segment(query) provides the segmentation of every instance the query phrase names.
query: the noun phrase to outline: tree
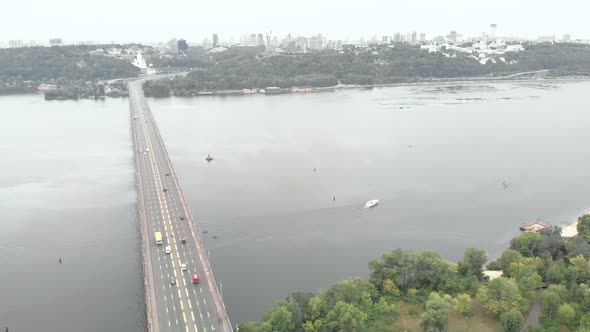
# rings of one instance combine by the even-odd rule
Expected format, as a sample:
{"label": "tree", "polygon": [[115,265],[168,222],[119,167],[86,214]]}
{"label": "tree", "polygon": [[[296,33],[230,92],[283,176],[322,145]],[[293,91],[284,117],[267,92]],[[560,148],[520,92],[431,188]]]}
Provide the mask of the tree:
{"label": "tree", "polygon": [[474,248],[465,249],[463,258],[459,265],[459,269],[463,275],[472,275],[477,276],[478,280],[482,280],[483,274],[483,266],[487,260],[487,257],[484,250]]}
{"label": "tree", "polygon": [[500,268],[503,272],[505,276],[509,276],[509,272],[508,269],[511,263],[518,262],[520,262],[523,258],[521,254],[518,251],[510,249],[508,249],[503,252],[501,256],[498,260],[498,264]]}
{"label": "tree", "polygon": [[544,240],[544,236],[542,234],[535,232],[524,232],[510,241],[510,248],[519,252],[522,256],[527,257],[532,257],[536,254],[540,252],[540,248],[541,244]]}
{"label": "tree", "polygon": [[367,315],[351,304],[340,301],[327,313],[325,321],[324,327],[324,331],[337,332],[341,331],[346,332],[361,331],[366,330]]}
{"label": "tree", "polygon": [[590,214],[586,214],[578,218],[578,222],[577,227],[578,235],[580,236],[587,241],[590,241]]}
{"label": "tree", "polygon": [[549,266],[545,272],[545,281],[556,284],[562,283],[565,277],[564,274],[564,269],[563,264],[559,264],[555,262],[550,262]]}
{"label": "tree", "polygon": [[590,244],[583,238],[581,236],[577,235],[568,240],[565,245],[568,257],[570,258],[578,256],[583,256],[588,259],[590,259]]}
{"label": "tree", "polygon": [[374,320],[380,320],[384,318],[391,319],[391,318],[396,319],[399,317],[399,312],[393,304],[389,304],[383,297],[374,305],[373,311],[373,315]]}
{"label": "tree", "polygon": [[293,330],[294,326],[292,319],[292,313],[288,310],[286,306],[280,306],[274,310],[271,315],[269,321],[274,331],[281,332],[287,332]]}
{"label": "tree", "polygon": [[448,330],[448,317],[451,310],[449,303],[442,298],[436,293],[431,293],[427,302],[426,303],[425,311],[422,315],[421,323],[422,331],[427,332],[440,332]]}
{"label": "tree", "polygon": [[550,319],[553,319],[553,317],[561,304],[561,298],[558,293],[554,291],[549,290],[547,291],[546,291],[543,297],[543,304],[544,312],[548,315]]}
{"label": "tree", "polygon": [[511,310],[501,315],[501,321],[503,328],[505,332],[519,332],[522,328],[524,320],[521,312],[516,309],[511,309]]}
{"label": "tree", "polygon": [[460,313],[463,317],[470,317],[472,313],[472,301],[471,297],[467,294],[459,294],[456,299],[456,311]]}
{"label": "tree", "polygon": [[562,257],[565,252],[565,242],[561,235],[562,229],[558,226],[552,226],[548,228],[541,231],[541,234],[544,238],[538,246],[538,250],[537,255],[541,252],[547,251],[551,253],[553,259],[557,259]]}
{"label": "tree", "polygon": [[245,322],[239,325],[239,330],[245,332],[257,332],[258,330],[258,325],[254,322]]}
{"label": "tree", "polygon": [[382,287],[384,296],[385,295],[396,296],[396,297],[400,295],[400,291],[399,290],[395,284],[391,279],[384,279]]}
{"label": "tree", "polygon": [[557,311],[557,320],[562,324],[572,327],[575,323],[576,313],[574,309],[570,304],[566,303],[560,305]]}
{"label": "tree", "polygon": [[519,309],[522,302],[522,298],[518,288],[514,280],[501,277],[489,282],[487,286],[484,286],[479,289],[477,296],[485,311],[499,318],[501,314],[512,309]]}

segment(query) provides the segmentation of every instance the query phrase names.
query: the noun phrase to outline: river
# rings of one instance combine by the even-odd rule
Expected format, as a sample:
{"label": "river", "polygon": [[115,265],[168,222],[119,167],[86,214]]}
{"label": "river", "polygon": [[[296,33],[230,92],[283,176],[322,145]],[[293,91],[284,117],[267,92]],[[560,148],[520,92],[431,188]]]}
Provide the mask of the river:
{"label": "river", "polygon": [[[232,322],[258,319],[273,303],[297,290],[316,291],[348,277],[368,275],[367,262],[396,247],[417,250],[435,250],[449,260],[459,260],[465,247],[483,247],[490,257],[496,257],[518,231],[518,225],[538,218],[554,224],[568,223],[590,207],[590,175],[587,169],[590,153],[583,143],[590,141],[589,82],[572,83],[543,81],[407,86],[298,95],[148,99],[208,251]],[[39,95],[0,97],[0,151],[3,155],[0,179],[1,240],[0,247],[0,323],[20,331],[53,330],[76,331],[83,325],[86,331],[141,331],[145,325],[135,210],[134,171],[127,100],[44,102]],[[368,199],[380,199],[379,205],[369,210],[361,208]],[[207,153],[216,158],[210,164],[205,161]]]}

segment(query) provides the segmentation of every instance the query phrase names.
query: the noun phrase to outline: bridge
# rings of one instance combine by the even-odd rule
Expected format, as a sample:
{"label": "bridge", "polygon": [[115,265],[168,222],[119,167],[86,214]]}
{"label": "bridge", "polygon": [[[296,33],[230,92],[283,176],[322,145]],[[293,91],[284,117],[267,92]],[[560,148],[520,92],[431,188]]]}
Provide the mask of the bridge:
{"label": "bridge", "polygon": [[[181,189],[164,144],[142,90],[141,81],[128,83],[133,142],[136,170],[138,214],[140,227],[147,320],[147,328],[149,332],[169,331],[180,332],[221,331],[228,332],[233,330],[197,229]],[[156,245],[156,231],[162,234],[162,245]],[[200,276],[200,283],[193,283],[192,276],[196,274]],[[186,272],[181,269],[182,264],[186,264]],[[169,254],[165,253],[168,245],[171,249]]]}

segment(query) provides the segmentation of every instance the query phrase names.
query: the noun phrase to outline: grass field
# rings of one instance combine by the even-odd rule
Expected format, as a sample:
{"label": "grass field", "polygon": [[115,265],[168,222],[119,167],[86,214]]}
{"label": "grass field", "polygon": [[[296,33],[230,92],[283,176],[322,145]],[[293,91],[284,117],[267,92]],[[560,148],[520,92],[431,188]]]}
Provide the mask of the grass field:
{"label": "grass field", "polygon": [[[473,316],[469,318],[465,318],[456,313],[452,313],[449,318],[449,331],[458,332],[476,331],[479,332],[498,332],[503,330],[500,322],[484,313],[482,309],[476,301],[474,301]],[[420,317],[423,312],[423,304],[411,304],[407,302],[400,301],[394,303],[400,314],[400,318],[393,320],[386,320],[382,326],[377,327],[376,331],[383,332],[420,332]]]}

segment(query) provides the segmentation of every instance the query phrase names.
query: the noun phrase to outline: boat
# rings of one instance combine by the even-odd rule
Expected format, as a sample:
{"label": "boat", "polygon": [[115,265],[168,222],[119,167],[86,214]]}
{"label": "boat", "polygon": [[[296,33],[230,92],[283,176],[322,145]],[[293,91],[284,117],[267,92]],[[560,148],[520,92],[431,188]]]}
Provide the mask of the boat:
{"label": "boat", "polygon": [[379,201],[380,200],[370,200],[365,204],[364,208],[370,208],[375,206],[378,205]]}
{"label": "boat", "polygon": [[215,158],[213,158],[208,154],[207,158],[206,156],[206,161],[210,162],[211,161],[214,159]]}

